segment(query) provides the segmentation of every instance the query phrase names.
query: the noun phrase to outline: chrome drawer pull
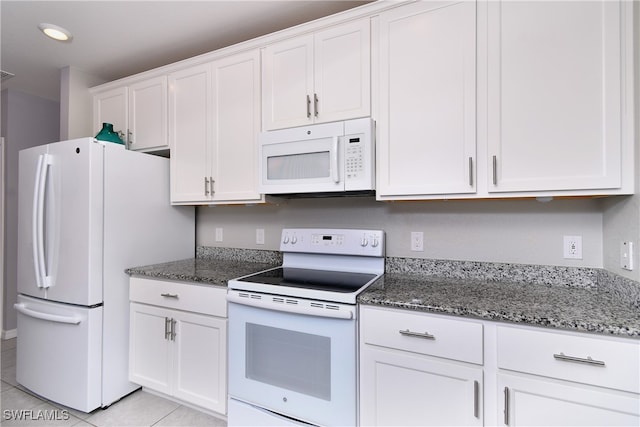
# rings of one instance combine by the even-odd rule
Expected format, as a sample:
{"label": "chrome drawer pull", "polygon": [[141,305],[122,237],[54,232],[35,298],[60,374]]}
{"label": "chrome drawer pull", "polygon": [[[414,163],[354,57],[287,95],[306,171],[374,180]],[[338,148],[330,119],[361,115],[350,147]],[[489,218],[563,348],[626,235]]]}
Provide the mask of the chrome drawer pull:
{"label": "chrome drawer pull", "polygon": [[554,354],[553,357],[557,360],[572,362],[585,364],[597,366],[605,366],[605,361],[595,360],[590,357],[583,358],[572,356],[568,356],[561,352],[560,354]]}
{"label": "chrome drawer pull", "polygon": [[161,294],[162,297],[173,298],[178,299],[178,294],[162,293]]}
{"label": "chrome drawer pull", "polygon": [[422,333],[410,331],[409,329],[405,330],[399,330],[400,335],[409,336],[427,339],[431,340],[435,340],[435,336],[430,334],[427,332]]}

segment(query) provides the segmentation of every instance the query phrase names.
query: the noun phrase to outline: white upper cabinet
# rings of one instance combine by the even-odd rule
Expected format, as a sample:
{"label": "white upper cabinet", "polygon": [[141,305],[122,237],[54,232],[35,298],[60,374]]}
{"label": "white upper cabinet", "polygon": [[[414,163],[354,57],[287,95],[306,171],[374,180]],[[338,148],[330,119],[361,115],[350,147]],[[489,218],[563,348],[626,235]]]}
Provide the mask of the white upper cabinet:
{"label": "white upper cabinet", "polygon": [[169,77],[169,134],[171,149],[171,201],[176,204],[249,203],[260,202],[264,200],[257,190],[258,181],[257,140],[260,129],[260,65],[258,49],[223,58],[213,62],[173,73]]}
{"label": "white upper cabinet", "polygon": [[488,128],[487,184],[489,192],[604,190],[620,189],[623,184],[623,140],[622,111],[625,67],[622,2],[605,0],[569,2],[549,1],[511,2],[489,1],[487,6]]}
{"label": "white upper cabinet", "polygon": [[368,18],[337,25],[311,34],[299,36],[269,45],[263,51],[263,130],[269,130],[306,125],[310,123],[331,122],[370,115],[370,23]]}
{"label": "white upper cabinet", "polygon": [[211,69],[209,64],[205,64],[169,74],[169,141],[171,148],[170,168],[171,201],[174,203],[206,201],[210,199],[209,194],[211,130],[212,111],[211,86]]}
{"label": "white upper cabinet", "polygon": [[378,168],[377,197],[383,200],[403,197],[418,198],[428,195],[476,193],[476,2],[418,2],[381,13],[379,17],[379,63],[380,113],[377,119],[378,135]]}
{"label": "white upper cabinet", "polygon": [[129,106],[128,111],[129,121],[127,138],[130,149],[141,151],[150,151],[156,149],[168,149],[167,128],[167,97],[168,93],[166,76],[161,76],[130,85],[128,97]]}
{"label": "white upper cabinet", "polygon": [[93,99],[93,123],[92,128],[95,136],[102,128],[102,123],[111,123],[115,132],[118,132],[124,141],[128,130],[128,91],[126,86],[112,89],[100,92],[94,94]]}
{"label": "white upper cabinet", "polygon": [[168,149],[167,134],[167,76],[159,76],[103,91],[94,92],[93,101],[93,127],[96,134],[101,129],[104,122],[113,124],[114,131],[118,132],[123,140],[131,150],[150,152]]}

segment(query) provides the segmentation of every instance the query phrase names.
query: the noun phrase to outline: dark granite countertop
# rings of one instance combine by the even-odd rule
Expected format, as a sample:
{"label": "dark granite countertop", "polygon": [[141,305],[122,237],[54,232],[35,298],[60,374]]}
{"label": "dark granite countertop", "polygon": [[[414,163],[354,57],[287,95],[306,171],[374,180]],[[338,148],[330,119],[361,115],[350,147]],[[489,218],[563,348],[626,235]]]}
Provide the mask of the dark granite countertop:
{"label": "dark granite countertop", "polygon": [[475,279],[439,278],[407,273],[387,273],[357,298],[360,304],[375,305],[435,313],[464,316],[485,320],[500,321],[585,332],[640,338],[640,308],[625,300],[621,300],[617,294],[606,289],[567,286],[494,281]]}
{"label": "dark granite countertop", "polygon": [[[603,271],[594,269],[572,269],[553,267],[424,260],[420,259],[387,258],[387,273],[357,298],[360,304],[373,305],[475,318],[584,332],[630,337],[640,339],[640,288],[636,282],[627,281]],[[221,286],[227,286],[228,280],[281,265],[282,260],[279,252],[241,249],[198,247],[196,258],[132,268],[125,270],[129,275]]]}
{"label": "dark granite countertop", "polygon": [[127,268],[126,273],[133,276],[189,282],[222,286],[227,287],[227,281],[232,279],[278,266],[278,264],[258,262],[253,262],[245,260],[211,259],[192,258],[188,259],[146,266]]}

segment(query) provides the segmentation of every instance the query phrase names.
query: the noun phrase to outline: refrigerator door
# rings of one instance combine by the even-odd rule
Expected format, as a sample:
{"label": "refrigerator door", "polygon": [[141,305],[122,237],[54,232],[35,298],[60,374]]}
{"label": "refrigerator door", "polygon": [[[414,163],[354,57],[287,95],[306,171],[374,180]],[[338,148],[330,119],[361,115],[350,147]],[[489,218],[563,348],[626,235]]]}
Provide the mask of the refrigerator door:
{"label": "refrigerator door", "polygon": [[16,379],[18,383],[47,399],[80,411],[89,412],[101,406],[102,345],[101,338],[103,307],[85,308],[44,301],[19,295],[15,307],[18,312],[18,331],[30,331],[26,334],[20,334],[17,343],[17,360]]}
{"label": "refrigerator door", "polygon": [[39,150],[24,150],[20,152],[19,248],[18,293],[61,302],[90,306],[102,303],[103,198],[104,146],[90,138],[48,144],[45,154]]}

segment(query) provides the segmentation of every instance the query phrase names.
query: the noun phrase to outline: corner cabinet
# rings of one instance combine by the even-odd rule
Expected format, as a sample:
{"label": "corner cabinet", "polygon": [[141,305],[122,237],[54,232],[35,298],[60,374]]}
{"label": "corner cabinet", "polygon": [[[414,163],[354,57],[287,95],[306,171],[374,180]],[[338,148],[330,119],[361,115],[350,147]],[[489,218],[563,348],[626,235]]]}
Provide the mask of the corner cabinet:
{"label": "corner cabinet", "polygon": [[167,122],[167,76],[160,76],[130,83],[126,86],[93,92],[93,127],[96,134],[101,129],[104,122],[113,123],[115,131],[120,133],[122,139],[131,150],[147,152],[153,152],[168,149]]}
{"label": "corner cabinet", "polygon": [[226,289],[209,286],[135,278],[130,278],[130,325],[129,380],[142,386],[201,408],[221,414],[226,414],[226,335],[227,331],[226,308]]}
{"label": "corner cabinet", "polygon": [[415,426],[483,426],[483,374],[482,323],[472,322],[399,310],[360,306],[360,425],[365,426],[388,426],[392,425]]}
{"label": "corner cabinet", "polygon": [[264,201],[264,197],[257,191],[258,179],[257,139],[260,129],[260,63],[258,49],[219,59],[213,62],[169,74],[169,138],[171,149],[171,200],[173,204],[254,203]]}
{"label": "corner cabinet", "polygon": [[370,102],[371,96],[370,79],[370,20],[366,18],[330,27],[314,33],[299,36],[269,45],[263,49],[263,130],[269,130],[369,116],[371,111]]}
{"label": "corner cabinet", "polygon": [[488,188],[491,193],[556,190],[560,191],[587,190],[603,191],[620,189],[623,184],[623,163],[633,156],[633,151],[624,151],[625,130],[622,120],[626,103],[624,96],[632,97],[632,89],[626,89],[626,53],[632,40],[625,35],[631,31],[630,21],[626,19],[622,9],[632,6],[626,2],[604,0],[573,2],[532,2],[490,1],[487,6],[488,104]]}
{"label": "corner cabinet", "polygon": [[379,19],[379,44],[380,116],[377,121],[378,133],[378,170],[377,193],[379,200],[392,199],[396,196],[417,196],[429,194],[461,194],[476,193],[476,2],[418,2],[380,13]]}

